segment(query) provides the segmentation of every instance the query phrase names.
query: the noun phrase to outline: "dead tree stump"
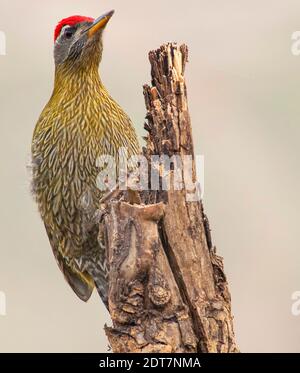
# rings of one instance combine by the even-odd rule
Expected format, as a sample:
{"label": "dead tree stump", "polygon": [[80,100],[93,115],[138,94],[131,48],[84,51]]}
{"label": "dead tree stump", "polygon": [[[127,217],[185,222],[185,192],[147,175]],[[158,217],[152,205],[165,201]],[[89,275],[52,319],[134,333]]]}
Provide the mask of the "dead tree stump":
{"label": "dead tree stump", "polygon": [[[223,268],[223,261],[212,245],[208,221],[198,196],[191,125],[188,109],[187,96],[184,72],[188,56],[188,51],[186,45],[167,44],[149,54],[151,66],[152,86],[144,85],[144,93],[147,112],[145,128],[148,133],[144,155],[152,161],[149,176],[157,172],[160,178],[159,187],[141,193],[143,204],[131,204],[123,200],[106,201],[106,212],[103,219],[106,229],[108,258],[110,267],[109,288],[109,310],[114,325],[105,329],[111,346],[114,352],[238,352],[233,329],[230,294]],[[160,156],[166,155],[171,159],[184,159],[188,156],[192,160],[188,179],[182,168],[173,165],[166,173],[172,182],[169,188],[163,187],[166,178],[164,166],[153,160],[152,155]],[[180,188],[174,187],[174,179],[179,180]]]}

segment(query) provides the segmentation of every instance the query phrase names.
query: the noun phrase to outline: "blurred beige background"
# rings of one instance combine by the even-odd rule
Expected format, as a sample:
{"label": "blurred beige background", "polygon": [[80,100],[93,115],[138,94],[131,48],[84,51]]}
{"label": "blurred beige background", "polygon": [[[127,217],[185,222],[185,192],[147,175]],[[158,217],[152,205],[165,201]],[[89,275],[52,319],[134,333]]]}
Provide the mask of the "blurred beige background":
{"label": "blurred beige background", "polygon": [[291,294],[300,288],[299,190],[300,186],[299,157],[300,125],[300,57],[291,55],[291,34],[300,28],[300,2],[295,0],[242,1],[238,0],[218,1],[191,0],[184,2],[177,0],[126,1],[122,0],[60,0],[42,1],[0,0],[0,30],[5,32],[7,40],[7,56],[0,56],[0,155],[1,169],[0,218],[0,291],[6,292],[7,316],[0,316],[0,352],[105,352],[108,348],[102,325],[110,320],[96,293],[87,305],[79,301],[65,282],[55,263],[45,232],[29,192],[29,179],[26,169],[32,133],[36,120],[51,93],[53,81],[53,29],[59,19],[74,14],[96,16],[114,8],[116,12],[106,31],[104,60],[101,69],[102,78],[110,92],[129,113],[141,135],[145,112],[141,85],[149,81],[148,51],[167,41],[187,42],[190,49],[190,62],[187,69],[188,92],[197,153],[205,155],[205,207],[213,229],[213,238],[220,255],[224,256],[232,297],[236,334],[241,350],[245,352],[300,352],[300,318],[291,314]]}

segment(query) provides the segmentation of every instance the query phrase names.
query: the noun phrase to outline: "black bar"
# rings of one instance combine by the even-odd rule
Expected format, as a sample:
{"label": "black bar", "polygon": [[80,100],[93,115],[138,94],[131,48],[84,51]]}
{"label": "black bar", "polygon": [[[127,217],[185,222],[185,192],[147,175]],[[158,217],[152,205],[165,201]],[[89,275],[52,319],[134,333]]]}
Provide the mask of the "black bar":
{"label": "black bar", "polygon": [[100,354],[0,354],[0,366],[28,368],[32,369],[37,368],[38,372],[44,369],[75,368],[93,370],[107,369],[118,370],[124,372],[132,372],[150,369],[165,369],[169,370],[202,369],[206,370],[212,368],[226,369],[227,368],[247,368],[251,369],[262,368],[287,368],[291,363],[296,369],[298,362],[300,367],[300,354],[247,354],[243,353],[235,354]]}

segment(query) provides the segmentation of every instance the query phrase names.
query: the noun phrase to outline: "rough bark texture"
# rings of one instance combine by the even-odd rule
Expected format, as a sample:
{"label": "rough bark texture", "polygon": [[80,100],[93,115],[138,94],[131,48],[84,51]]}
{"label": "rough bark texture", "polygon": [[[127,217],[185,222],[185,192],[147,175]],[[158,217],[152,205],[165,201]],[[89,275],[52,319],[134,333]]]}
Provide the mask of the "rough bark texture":
{"label": "rough bark texture", "polygon": [[[141,193],[143,204],[131,204],[122,200],[107,203],[104,221],[107,231],[107,242],[110,270],[109,309],[114,326],[105,330],[114,352],[237,352],[233,329],[229,291],[223,268],[222,258],[217,255],[212,243],[208,220],[204,213],[202,203],[196,198],[200,192],[196,182],[195,166],[194,161],[188,178],[182,168],[174,166],[167,173],[162,164],[156,163],[152,160],[152,175],[156,172],[160,175],[160,189]],[[147,143],[144,153],[149,160],[152,155],[180,156],[182,160],[187,156],[194,158],[194,153],[184,74],[188,53],[186,45],[167,44],[149,54],[151,66],[152,86],[143,86],[147,112],[145,128],[148,132]],[[161,188],[168,175],[174,181],[180,179],[181,191],[173,186],[167,190]]]}

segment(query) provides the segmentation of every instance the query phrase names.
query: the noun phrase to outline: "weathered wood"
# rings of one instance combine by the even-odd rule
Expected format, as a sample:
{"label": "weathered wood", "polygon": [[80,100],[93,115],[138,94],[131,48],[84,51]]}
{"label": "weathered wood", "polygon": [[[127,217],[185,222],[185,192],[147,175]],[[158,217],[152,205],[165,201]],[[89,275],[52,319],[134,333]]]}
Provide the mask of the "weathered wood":
{"label": "weathered wood", "polygon": [[154,205],[131,205],[125,202],[112,202],[105,217],[105,225],[108,233],[107,238],[110,269],[109,309],[113,322],[114,328],[106,328],[106,333],[114,352],[196,352],[196,338],[193,331],[188,309],[182,300],[159,238],[157,224],[164,214],[164,207],[162,203]]}
{"label": "weathered wood", "polygon": [[[105,329],[114,352],[237,352],[233,329],[230,296],[221,257],[217,256],[212,244],[208,220],[203,211],[202,201],[196,198],[199,192],[196,180],[195,163],[193,160],[189,179],[182,168],[172,167],[168,174],[173,181],[180,175],[182,189],[177,191],[173,184],[168,190],[142,192],[143,205],[133,205],[119,201],[108,204],[105,218],[110,268],[109,308],[114,327]],[[152,86],[144,85],[144,93],[147,112],[145,128],[148,132],[147,143],[144,153],[148,160],[154,155],[178,156],[183,160],[187,155],[195,160],[184,73],[189,51],[185,45],[167,44],[149,54],[151,66]],[[152,167],[160,174],[161,186],[165,178],[163,166],[152,163]]]}

